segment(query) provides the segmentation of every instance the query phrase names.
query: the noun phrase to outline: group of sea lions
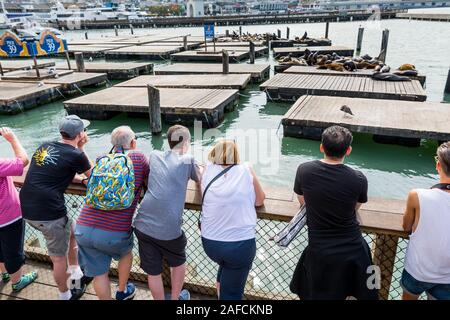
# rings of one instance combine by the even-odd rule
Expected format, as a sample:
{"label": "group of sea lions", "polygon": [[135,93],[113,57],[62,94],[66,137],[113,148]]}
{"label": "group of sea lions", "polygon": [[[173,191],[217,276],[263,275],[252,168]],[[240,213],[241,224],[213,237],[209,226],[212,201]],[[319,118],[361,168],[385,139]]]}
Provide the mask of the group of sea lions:
{"label": "group of sea lions", "polygon": [[418,73],[413,64],[403,64],[395,71],[391,72],[391,67],[387,65],[376,57],[371,57],[370,55],[366,54],[360,57],[343,57],[333,52],[332,54],[322,54],[305,49],[303,56],[297,58],[290,55],[278,57],[277,60],[281,65],[286,65],[314,66],[318,69],[325,69],[337,71],[346,71],[351,72],[360,69],[369,69],[373,70],[372,78],[377,80],[396,81],[409,81],[411,76],[417,76]]}
{"label": "group of sea lions", "polygon": [[295,37],[294,43],[307,45],[308,46],[327,46],[331,45],[331,40],[324,38],[312,38],[308,37],[308,35],[306,31],[305,32],[302,37]]}

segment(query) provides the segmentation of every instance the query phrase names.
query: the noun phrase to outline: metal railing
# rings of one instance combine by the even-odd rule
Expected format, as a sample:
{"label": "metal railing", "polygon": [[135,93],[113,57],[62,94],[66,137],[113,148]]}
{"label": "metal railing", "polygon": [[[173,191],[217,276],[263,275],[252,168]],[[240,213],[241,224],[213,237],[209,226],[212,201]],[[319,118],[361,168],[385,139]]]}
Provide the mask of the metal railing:
{"label": "metal railing", "polygon": [[[308,243],[307,230],[303,230],[287,249],[281,249],[268,239],[284,226],[288,222],[260,215],[257,224],[257,250],[256,257],[247,282],[245,293],[246,299],[296,299],[297,297],[290,292],[289,285],[292,275],[301,253]],[[401,295],[400,280],[407,243],[407,239],[396,233],[384,230],[376,231],[372,228],[367,230],[363,229],[363,234],[372,251],[374,264],[379,266],[381,270],[381,279],[380,299],[398,299]],[[187,269],[185,287],[195,293],[214,296],[217,265],[207,257],[202,247],[200,234],[198,229],[197,222],[199,212],[192,209],[185,209],[183,228],[188,239],[187,252]],[[48,261],[42,235],[27,225],[25,238],[26,242],[25,249],[28,258]],[[66,193],[66,202],[69,217],[76,219],[84,202],[81,189],[72,193]],[[139,266],[139,256],[137,252],[137,241],[135,237],[134,260],[130,279],[146,282],[146,275]],[[168,267],[164,272],[164,282],[168,287],[170,279]],[[116,264],[112,263],[111,274],[116,275]]]}

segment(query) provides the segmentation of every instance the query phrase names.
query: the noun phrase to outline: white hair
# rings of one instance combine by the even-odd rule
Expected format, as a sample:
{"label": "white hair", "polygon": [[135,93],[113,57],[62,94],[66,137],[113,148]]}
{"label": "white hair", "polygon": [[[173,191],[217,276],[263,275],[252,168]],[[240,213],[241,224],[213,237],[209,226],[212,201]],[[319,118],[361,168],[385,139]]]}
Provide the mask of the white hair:
{"label": "white hair", "polygon": [[128,126],[119,126],[112,131],[111,138],[111,142],[113,146],[118,147],[122,147],[125,149],[130,149],[132,140],[134,139],[135,134],[133,130]]}

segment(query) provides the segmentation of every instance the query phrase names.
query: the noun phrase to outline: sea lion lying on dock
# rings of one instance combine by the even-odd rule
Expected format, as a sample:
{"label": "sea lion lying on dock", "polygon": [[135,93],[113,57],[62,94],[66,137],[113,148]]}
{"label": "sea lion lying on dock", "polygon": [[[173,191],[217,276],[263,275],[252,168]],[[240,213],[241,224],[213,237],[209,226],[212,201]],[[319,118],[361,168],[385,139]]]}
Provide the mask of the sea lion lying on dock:
{"label": "sea lion lying on dock", "polygon": [[410,64],[402,64],[398,69],[398,70],[403,71],[410,70],[414,70],[416,69],[414,65]]}
{"label": "sea lion lying on dock", "polygon": [[388,73],[374,72],[372,75],[372,79],[376,80],[391,81],[411,81],[411,79],[409,77],[396,75],[397,74]]}
{"label": "sea lion lying on dock", "polygon": [[335,63],[328,63],[330,64],[326,64],[318,66],[317,69],[326,69],[336,71],[341,71],[341,72],[345,70],[344,66],[343,64]]}
{"label": "sea lion lying on dock", "polygon": [[416,70],[407,70],[403,71],[394,71],[393,73],[397,75],[403,76],[407,76],[409,77],[413,76],[413,77],[418,75],[418,71]]}

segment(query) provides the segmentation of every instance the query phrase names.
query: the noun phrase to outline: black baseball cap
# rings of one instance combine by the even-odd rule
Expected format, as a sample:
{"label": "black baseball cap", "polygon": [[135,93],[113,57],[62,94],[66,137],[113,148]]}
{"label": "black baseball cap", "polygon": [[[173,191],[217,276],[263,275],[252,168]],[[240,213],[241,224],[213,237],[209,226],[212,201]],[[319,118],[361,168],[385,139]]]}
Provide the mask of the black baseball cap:
{"label": "black baseball cap", "polygon": [[69,116],[65,116],[60,122],[59,125],[59,129],[60,133],[65,133],[68,137],[72,139],[74,138],[86,128],[90,125],[90,121],[82,119],[76,115],[67,115]]}

